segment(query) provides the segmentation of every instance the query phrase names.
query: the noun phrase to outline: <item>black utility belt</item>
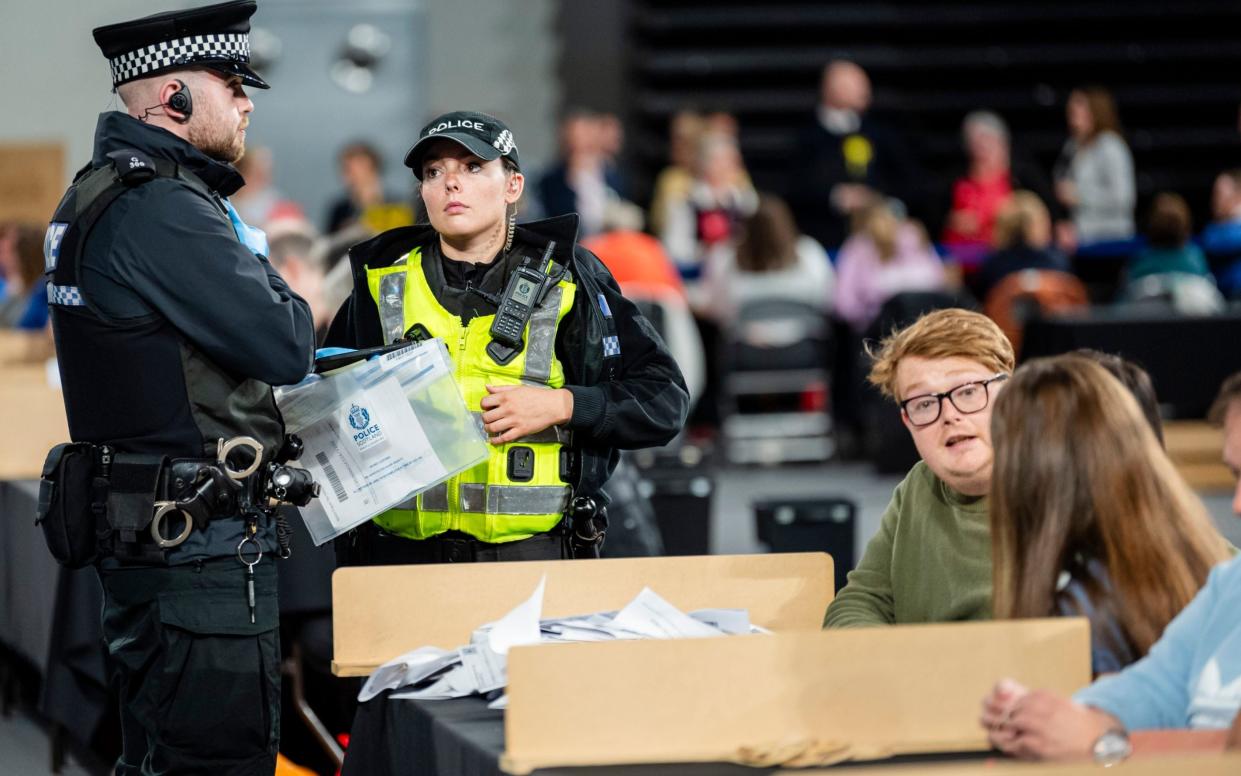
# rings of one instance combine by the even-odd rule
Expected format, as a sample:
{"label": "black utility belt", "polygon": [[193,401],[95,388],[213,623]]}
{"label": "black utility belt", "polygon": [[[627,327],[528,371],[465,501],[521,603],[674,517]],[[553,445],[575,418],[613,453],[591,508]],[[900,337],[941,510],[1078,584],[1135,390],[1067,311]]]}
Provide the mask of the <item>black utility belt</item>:
{"label": "black utility belt", "polygon": [[[162,563],[166,552],[184,542],[195,528],[203,531],[211,520],[237,518],[258,519],[280,502],[306,504],[318,491],[306,470],[271,463],[263,465],[263,444],[244,436],[218,442],[216,458],[171,458],[167,456],[118,452],[109,444],[73,443],[58,445],[48,454],[43,471],[37,522],[41,525],[50,550],[59,563],[75,569],[90,564],[103,555],[114,555],[139,562]],[[287,455],[292,442],[287,442],[278,455]]]}

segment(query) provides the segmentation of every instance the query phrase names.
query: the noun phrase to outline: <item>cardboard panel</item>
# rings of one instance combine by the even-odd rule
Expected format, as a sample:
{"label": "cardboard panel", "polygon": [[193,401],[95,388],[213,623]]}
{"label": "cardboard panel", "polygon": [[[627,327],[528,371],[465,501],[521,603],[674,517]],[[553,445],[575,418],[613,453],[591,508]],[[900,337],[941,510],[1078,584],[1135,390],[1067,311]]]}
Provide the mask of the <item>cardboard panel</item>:
{"label": "cardboard panel", "polygon": [[1090,682],[1089,628],[1085,619],[1038,620],[908,626],[709,639],[581,644],[515,648],[510,653],[504,768],[514,773],[561,765],[715,761],[730,759],[741,746],[763,747],[804,740],[847,743],[856,759],[866,759],[913,752],[984,751],[989,747],[978,721],[981,700],[999,677],[1010,676],[1025,684],[1069,693]]}
{"label": "cardboard panel", "polygon": [[36,366],[5,366],[0,369],[0,430],[5,440],[0,446],[0,480],[36,479],[40,476],[43,462],[49,449],[59,443],[69,441],[69,435],[61,391],[48,385],[45,366],[41,364]]}
{"label": "cardboard panel", "polygon": [[66,187],[64,146],[59,143],[1,143],[0,148],[0,221],[15,221],[44,226],[49,222]]}
{"label": "cardboard panel", "polygon": [[342,676],[362,676],[401,653],[429,644],[449,649],[468,643],[472,630],[505,614],[532,593],[542,575],[547,574],[544,617],[563,616],[619,609],[647,586],[683,610],[719,607],[748,609],[752,622],[773,630],[818,629],[833,594],[831,558],[822,552],[774,555],[696,556],[529,562],[338,568],[333,577],[334,647],[333,673]]}

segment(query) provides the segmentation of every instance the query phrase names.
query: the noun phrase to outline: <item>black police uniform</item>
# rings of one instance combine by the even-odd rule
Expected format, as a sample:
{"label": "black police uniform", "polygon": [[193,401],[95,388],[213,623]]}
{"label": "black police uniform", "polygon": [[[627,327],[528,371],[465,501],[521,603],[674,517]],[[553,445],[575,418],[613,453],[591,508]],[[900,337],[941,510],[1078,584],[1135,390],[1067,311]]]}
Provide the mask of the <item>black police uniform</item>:
{"label": "black police uniform", "polygon": [[[75,441],[110,446],[120,458],[206,460],[215,457],[218,440],[247,435],[262,443],[264,464],[282,447],[283,425],[270,385],[297,383],[311,367],[315,335],[309,307],[265,260],[241,242],[224,200],[245,182],[231,165],[211,159],[174,134],[114,111],[99,117],[92,161],[66,193],[48,231],[49,298],[70,433]],[[97,567],[104,590],[103,628],[114,684],[121,701],[123,750],[116,773],[272,773],[278,744],[280,690],[274,530],[262,523],[256,538],[266,552],[254,570],[255,598],[253,613],[247,598],[245,569],[235,554],[246,526],[238,514],[221,514],[172,549],[160,549],[144,531],[102,530]],[[240,2],[167,14],[96,30],[96,39],[112,61],[114,84],[197,61],[265,87],[239,53],[255,3]],[[93,171],[111,166],[123,175],[159,168],[159,176],[137,175],[85,233],[81,209],[92,193],[81,190]],[[107,521],[149,522],[153,505],[148,497],[108,503]],[[158,478],[148,489],[169,490],[170,468],[157,466]],[[72,255],[81,259],[71,270],[58,264]],[[152,49],[163,59],[125,53]]]}

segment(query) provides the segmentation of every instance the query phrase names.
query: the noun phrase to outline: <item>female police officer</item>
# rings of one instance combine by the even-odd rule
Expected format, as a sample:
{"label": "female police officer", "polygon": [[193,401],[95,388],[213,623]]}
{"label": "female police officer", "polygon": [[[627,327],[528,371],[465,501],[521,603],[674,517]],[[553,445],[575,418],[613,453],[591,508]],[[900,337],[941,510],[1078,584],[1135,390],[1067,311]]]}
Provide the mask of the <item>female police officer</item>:
{"label": "female police officer", "polygon": [[443,338],[451,352],[464,400],[480,417],[492,444],[489,459],[351,532],[337,544],[342,563],[365,564],[540,559],[590,555],[604,525],[601,488],[617,462],[617,450],[662,445],[676,435],[684,423],[689,400],[681,373],[652,326],[623,295],[599,259],[576,244],[577,216],[571,215],[517,226],[514,213],[524,187],[514,135],[499,119],[480,113],[455,112],[438,117],[423,128],[404,161],[420,181],[419,190],[430,223],[388,231],[350,250],[355,290],[334,321],[326,344],[358,348],[387,344],[403,339]]}

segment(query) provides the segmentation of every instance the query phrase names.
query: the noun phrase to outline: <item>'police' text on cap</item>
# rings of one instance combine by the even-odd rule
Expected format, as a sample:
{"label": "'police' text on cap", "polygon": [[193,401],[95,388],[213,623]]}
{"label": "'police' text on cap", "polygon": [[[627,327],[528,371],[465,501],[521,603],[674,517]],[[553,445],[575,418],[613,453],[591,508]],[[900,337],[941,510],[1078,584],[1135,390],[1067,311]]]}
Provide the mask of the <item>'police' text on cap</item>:
{"label": "'police' text on cap", "polygon": [[479,158],[489,161],[504,157],[520,170],[517,146],[512,132],[501,120],[487,114],[461,111],[440,115],[423,127],[419,134],[419,138],[405,156],[404,164],[412,169],[415,175],[421,179],[423,159],[431,143],[441,138],[454,141]]}

